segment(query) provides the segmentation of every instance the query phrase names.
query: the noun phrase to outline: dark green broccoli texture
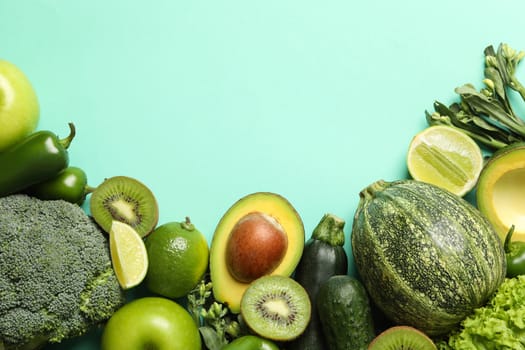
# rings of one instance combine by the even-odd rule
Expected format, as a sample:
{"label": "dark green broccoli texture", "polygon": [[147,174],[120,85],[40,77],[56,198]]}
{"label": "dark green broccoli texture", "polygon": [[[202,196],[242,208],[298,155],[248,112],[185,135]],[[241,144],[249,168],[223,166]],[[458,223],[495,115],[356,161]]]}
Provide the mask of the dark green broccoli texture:
{"label": "dark green broccoli texture", "polygon": [[35,349],[49,342],[57,342],[84,334],[93,327],[106,321],[125,301],[123,292],[119,285],[112,268],[107,237],[84,211],[80,206],[59,200],[45,201],[20,194],[0,198],[0,349],[11,350],[19,349],[28,350]]}

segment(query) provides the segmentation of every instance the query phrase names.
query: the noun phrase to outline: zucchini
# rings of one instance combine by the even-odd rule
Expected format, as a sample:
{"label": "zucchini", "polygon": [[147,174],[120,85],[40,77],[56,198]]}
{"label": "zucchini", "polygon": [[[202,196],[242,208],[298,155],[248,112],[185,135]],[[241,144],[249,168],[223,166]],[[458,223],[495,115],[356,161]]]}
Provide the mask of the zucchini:
{"label": "zucchini", "polygon": [[505,278],[506,262],[501,239],[484,216],[469,202],[445,190],[430,184],[413,180],[402,180],[393,182],[377,181],[360,192],[360,200],[354,219],[352,231],[352,249],[355,265],[362,281],[376,305],[395,323],[413,326],[432,336],[440,335],[448,332],[476,308],[484,304]]}
{"label": "zucchini", "polygon": [[317,296],[317,307],[320,320],[326,339],[329,350],[366,350],[369,344],[375,336],[375,330],[372,317],[372,313],[368,295],[364,287],[358,279],[347,275],[337,275],[331,277],[321,285],[320,289]]}
{"label": "zucchini", "polygon": [[[334,275],[341,275],[347,273],[348,265],[348,261],[344,246],[345,238],[343,229],[345,224],[343,220],[332,214],[325,214],[320,221],[312,233],[311,237],[305,244],[303,254],[294,274],[294,279],[305,288],[310,298],[312,305],[315,306],[316,297],[321,284]],[[290,343],[288,350],[317,350],[326,348],[322,329],[316,308],[312,306],[312,313],[310,322],[303,334]]]}

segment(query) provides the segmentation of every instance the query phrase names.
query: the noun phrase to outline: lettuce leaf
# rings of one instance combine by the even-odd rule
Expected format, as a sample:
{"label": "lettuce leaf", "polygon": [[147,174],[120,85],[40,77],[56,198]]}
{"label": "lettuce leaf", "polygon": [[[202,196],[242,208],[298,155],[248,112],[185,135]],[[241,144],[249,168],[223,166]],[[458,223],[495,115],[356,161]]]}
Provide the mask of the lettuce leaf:
{"label": "lettuce leaf", "polygon": [[486,305],[475,310],[472,315],[463,320],[458,328],[450,334],[447,341],[442,341],[437,344],[439,349],[470,350],[525,350],[525,274],[514,278],[507,278],[501,285]]}

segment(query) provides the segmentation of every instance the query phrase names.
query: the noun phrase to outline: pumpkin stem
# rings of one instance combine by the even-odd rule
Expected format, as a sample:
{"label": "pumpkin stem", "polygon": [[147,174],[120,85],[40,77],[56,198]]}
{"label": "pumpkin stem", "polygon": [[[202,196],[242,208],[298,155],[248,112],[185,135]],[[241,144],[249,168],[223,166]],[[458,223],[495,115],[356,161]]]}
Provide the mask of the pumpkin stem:
{"label": "pumpkin stem", "polygon": [[378,180],[370,185],[360,192],[360,197],[363,199],[369,199],[374,197],[376,193],[382,191],[390,185],[390,182],[388,182],[384,180]]}
{"label": "pumpkin stem", "polygon": [[345,221],[338,217],[332,214],[325,214],[318,224],[315,228],[312,234],[312,238],[320,241],[324,242],[333,246],[344,246],[345,238],[343,229],[345,225]]}

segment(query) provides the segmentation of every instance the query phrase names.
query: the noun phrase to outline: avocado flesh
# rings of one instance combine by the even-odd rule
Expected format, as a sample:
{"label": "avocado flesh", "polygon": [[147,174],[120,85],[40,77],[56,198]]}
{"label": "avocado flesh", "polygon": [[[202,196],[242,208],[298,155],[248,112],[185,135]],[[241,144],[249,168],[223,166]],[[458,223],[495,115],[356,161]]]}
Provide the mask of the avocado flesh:
{"label": "avocado flesh", "polygon": [[506,234],[512,225],[516,226],[513,235],[513,240],[525,241],[525,168],[520,168],[505,173],[494,183],[493,192],[493,197],[494,207],[496,210],[495,214],[500,224],[500,234]]}
{"label": "avocado flesh", "polygon": [[228,209],[219,222],[213,236],[210,248],[210,272],[215,299],[228,305],[229,309],[234,313],[240,313],[240,303],[243,293],[250,284],[236,280],[229,272],[226,261],[226,252],[227,242],[233,228],[240,219],[253,212],[265,213],[276,219],[283,228],[287,236],[288,243],[287,250],[280,264],[270,273],[289,277],[293,272],[299,261],[303,251],[305,239],[304,225],[299,215],[290,202],[280,195],[269,192],[256,192],[241,198]]}
{"label": "avocado flesh", "polygon": [[480,175],[479,180],[477,185],[476,196],[477,205],[480,210],[493,226],[503,242],[512,225],[516,226],[512,238],[513,241],[525,241],[525,143],[520,143],[508,146],[493,154],[485,165]]}

